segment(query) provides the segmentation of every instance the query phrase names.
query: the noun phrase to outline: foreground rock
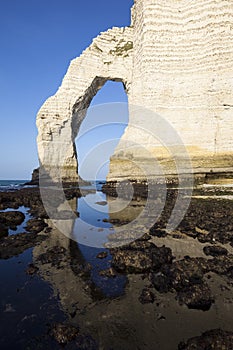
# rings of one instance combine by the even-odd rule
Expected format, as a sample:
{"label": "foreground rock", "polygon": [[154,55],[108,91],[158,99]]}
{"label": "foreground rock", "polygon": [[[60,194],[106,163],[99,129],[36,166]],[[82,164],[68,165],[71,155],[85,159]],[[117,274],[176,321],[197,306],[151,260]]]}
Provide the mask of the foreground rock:
{"label": "foreground rock", "polygon": [[0,223],[5,226],[5,228],[14,230],[16,229],[18,225],[22,224],[25,219],[25,215],[22,212],[18,211],[8,211],[6,212],[0,212]]}
{"label": "foreground rock", "polygon": [[134,273],[141,273],[148,272],[153,270],[157,270],[164,264],[171,263],[173,258],[171,249],[164,246],[162,247],[158,247],[154,244],[147,241],[135,241],[128,246],[121,248],[111,250],[111,254],[113,255],[112,264],[113,268],[119,272]]}
{"label": "foreground rock", "polygon": [[100,259],[104,259],[108,256],[108,252],[107,251],[103,251],[103,252],[98,253],[96,257],[96,258]]}
{"label": "foreground rock", "polygon": [[[213,247],[206,247],[206,252],[215,255],[213,259],[197,258],[193,258],[186,256],[180,260],[174,261],[171,249],[164,246],[158,247],[150,241],[141,239],[134,242],[124,247],[111,249],[112,259],[112,266],[118,273],[139,274],[145,274],[144,276],[149,278],[150,283],[158,292],[163,293],[171,292],[176,294],[176,298],[180,305],[185,304],[188,308],[206,311],[210,309],[212,305],[215,301],[205,277],[207,273],[212,272],[226,277],[229,284],[233,278],[233,255],[221,255],[228,253],[225,249],[217,246]],[[153,302],[153,292],[147,288],[143,290],[139,299],[141,303]]]}
{"label": "foreground rock", "polygon": [[139,301],[143,304],[153,303],[155,300],[155,296],[153,292],[149,289],[148,288],[144,288],[142,291],[142,292],[139,298]]}
{"label": "foreground rock", "polygon": [[204,333],[200,336],[189,339],[186,343],[183,342],[179,344],[178,349],[179,350],[211,350],[211,349],[218,350],[229,350],[233,349],[233,333],[231,332],[224,331],[220,329],[214,329],[216,330],[211,330]]}
{"label": "foreground rock", "polygon": [[68,324],[58,323],[51,326],[49,331],[49,335],[53,338],[60,344],[61,348],[69,349],[90,350],[95,350],[99,349],[99,348],[96,343],[92,338],[91,336],[84,334],[80,334],[80,332],[79,328]]}
{"label": "foreground rock", "polygon": [[41,235],[25,233],[20,233],[20,234],[8,236],[0,240],[0,259],[7,259],[20,254],[24,252],[25,250],[35,246],[38,243],[42,242],[46,237],[45,235]]}
{"label": "foreground rock", "polygon": [[79,333],[79,329],[70,325],[60,324],[62,323],[58,323],[54,325],[53,325],[50,331],[50,334],[59,344],[64,345],[70,342],[75,339],[78,335]]}
{"label": "foreground rock", "polygon": [[24,206],[30,208],[30,213],[36,216],[40,216],[44,218],[46,218],[46,213],[43,207],[41,199],[40,192],[39,188],[24,188],[22,189],[17,191],[5,192],[1,192],[0,195],[0,210],[3,210],[9,208],[17,209],[21,206]]}
{"label": "foreground rock", "polygon": [[[225,190],[221,190],[217,187],[209,189],[208,188],[194,189],[193,196],[203,196],[205,199],[192,198],[190,205],[182,221],[177,229],[182,235],[186,235],[198,240],[200,243],[208,243],[209,245],[218,243],[225,244],[229,243],[229,244],[233,245],[233,226],[232,222],[233,204],[233,200],[224,199],[224,197],[220,200],[214,200],[215,196],[229,195],[233,194],[229,191]],[[163,212],[160,218],[150,230],[150,235],[158,237],[163,237],[167,236],[166,227],[168,221],[175,204],[177,196],[177,190],[172,190],[168,188],[167,195],[167,201]]]}
{"label": "foreground rock", "polygon": [[[47,219],[48,215],[44,207],[41,195],[40,189],[36,187],[32,188],[24,188],[17,191],[0,192],[0,210],[4,210],[8,208],[18,209],[21,205],[31,209],[29,209],[30,214],[37,218],[43,219]],[[46,190],[48,203],[46,204],[51,204],[55,210],[64,202],[64,193],[67,200],[74,198],[78,198],[81,196],[79,188],[70,188],[64,189],[64,192],[59,190],[54,187],[53,186],[50,190]]]}
{"label": "foreground rock", "polygon": [[205,311],[209,310],[209,309],[214,302],[214,298],[212,295],[209,287],[205,280],[205,275],[209,272],[213,272],[221,276],[221,277],[226,276],[230,284],[233,277],[233,255],[226,256],[222,256],[211,259],[197,258],[191,258],[187,256],[184,259],[162,266],[159,272],[150,273],[150,280],[156,290],[157,290],[161,293],[176,292],[176,297],[180,304],[186,304],[191,309],[197,309]]}
{"label": "foreground rock", "polygon": [[32,219],[28,220],[26,227],[27,231],[29,231],[31,233],[38,233],[42,231],[43,231],[44,228],[48,226],[44,221],[45,220],[39,219]]}
{"label": "foreground rock", "polygon": [[208,311],[213,303],[214,303],[214,299],[212,295],[208,285],[206,283],[200,282],[202,283],[192,284],[177,293],[177,299],[179,300],[180,304],[186,304],[189,309],[196,309],[204,311]]}
{"label": "foreground rock", "polygon": [[115,278],[117,275],[116,270],[115,272],[113,268],[108,268],[110,269],[102,270],[98,273],[100,274],[98,275],[109,278]]}
{"label": "foreground rock", "polygon": [[210,255],[211,256],[216,256],[227,255],[228,253],[227,249],[224,248],[220,246],[207,246],[203,248],[204,253],[208,256]]}
{"label": "foreground rock", "polygon": [[209,309],[214,301],[214,299],[211,295],[210,289],[203,279],[205,273],[209,272],[208,265],[208,261],[202,258],[192,258],[186,257],[184,260],[177,261],[172,264],[168,265],[163,265],[158,273],[152,273],[150,276],[150,280],[155,288],[162,293],[166,293],[170,291],[174,291],[178,294],[176,297],[180,304],[185,304],[191,309],[197,309],[205,311]]}
{"label": "foreground rock", "polygon": [[26,271],[27,274],[29,275],[33,275],[37,273],[39,269],[32,263],[30,263],[27,268]]}
{"label": "foreground rock", "polygon": [[49,249],[45,252],[38,256],[36,260],[40,262],[42,265],[47,264],[52,264],[50,265],[59,267],[61,266],[63,262],[67,260],[67,250],[63,247],[57,246],[55,246]]}
{"label": "foreground rock", "polygon": [[4,237],[8,236],[8,229],[5,225],[0,223],[0,239]]}

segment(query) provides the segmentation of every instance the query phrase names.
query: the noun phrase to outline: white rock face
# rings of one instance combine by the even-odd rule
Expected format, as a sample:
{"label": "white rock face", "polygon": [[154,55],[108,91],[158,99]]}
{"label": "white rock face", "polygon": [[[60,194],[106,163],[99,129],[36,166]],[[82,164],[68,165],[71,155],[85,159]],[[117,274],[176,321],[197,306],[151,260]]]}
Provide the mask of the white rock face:
{"label": "white rock face", "polygon": [[[108,180],[118,180],[124,178],[139,179],[157,174],[159,168],[153,162],[158,161],[164,172],[172,174],[176,171],[171,156],[167,149],[176,154],[177,159],[191,158],[194,172],[225,171],[233,171],[233,119],[233,0],[168,0],[164,1],[152,0],[136,0],[132,12],[132,26],[125,28],[113,28],[99,35],[80,57],[73,60],[56,94],[47,100],[40,110],[37,117],[38,135],[38,148],[40,164],[53,180],[60,176],[67,181],[77,181],[77,162],[74,141],[82,121],[85,117],[85,111],[94,96],[107,80],[122,81],[126,89],[130,107],[129,124],[111,160]],[[174,128],[186,147],[188,155],[183,153],[183,148],[177,148],[177,137],[169,139],[163,129],[165,145],[153,136],[158,134],[158,126],[161,122],[157,114],[170,126]],[[140,106],[151,111],[149,126],[145,126],[145,119],[142,112],[133,106]],[[148,137],[148,128],[152,134]],[[142,168],[147,163],[146,170]],[[184,164],[183,170],[187,171]]]}
{"label": "white rock face", "polygon": [[86,115],[85,111],[89,106],[93,97],[104,84],[108,80],[118,80],[123,82],[128,91],[132,80],[132,62],[133,32],[132,28],[113,28],[105,32],[100,34],[92,43],[90,47],[85,50],[79,58],[72,60],[61,86],[55,95],[49,98],[44,104],[40,110],[37,117],[38,137],[38,149],[40,164],[52,179],[56,180],[59,176],[65,180],[70,181],[77,181],[77,159],[74,141],[82,121]]}

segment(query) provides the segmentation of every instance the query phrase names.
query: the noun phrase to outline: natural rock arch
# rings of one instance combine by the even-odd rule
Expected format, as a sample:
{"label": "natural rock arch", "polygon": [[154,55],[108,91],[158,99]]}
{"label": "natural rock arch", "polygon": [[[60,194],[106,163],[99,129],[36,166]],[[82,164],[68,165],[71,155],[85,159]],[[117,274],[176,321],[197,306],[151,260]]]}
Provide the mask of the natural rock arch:
{"label": "natural rock arch", "polygon": [[112,28],[96,38],[88,49],[86,49],[80,57],[72,61],[69,68],[57,93],[46,101],[40,110],[37,117],[37,126],[39,131],[38,138],[38,150],[41,169],[43,169],[45,176],[49,176],[51,179],[56,180],[60,177],[64,181],[75,182],[78,180],[77,167],[77,159],[76,148],[74,143],[80,126],[86,114],[88,108],[93,98],[101,87],[109,80],[122,82],[125,88],[127,94],[130,89],[132,68],[132,53],[133,49],[132,34],[132,28]]}
{"label": "natural rock arch", "polygon": [[[103,77],[95,77],[84,102],[82,98],[73,108],[72,125],[73,134],[72,138],[75,142],[74,149],[77,149],[77,166],[79,182],[86,178],[93,179],[101,175],[103,180],[106,176],[106,169],[109,168],[109,157],[113,154],[117,140],[123,132],[122,127],[125,128],[128,124],[128,115],[127,92],[125,82],[121,79],[117,78],[107,79]],[[103,102],[96,105],[95,95],[101,90],[102,94],[108,98],[109,92],[114,94],[114,99],[121,94],[120,99],[124,98],[125,102]],[[110,129],[116,126],[113,139],[113,134],[105,132],[110,125]],[[95,142],[95,146],[90,139],[90,135],[94,136]],[[109,85],[112,89],[114,85],[114,90],[109,90]],[[106,155],[103,157],[99,156],[99,154]],[[99,136],[102,141],[98,141]],[[113,84],[108,85],[109,81]],[[80,138],[82,139],[80,147]],[[105,135],[104,139],[101,138]],[[102,125],[104,128],[100,128]],[[103,171],[102,166],[105,170]]]}
{"label": "natural rock arch", "polygon": [[[57,93],[45,102],[37,116],[38,136],[38,150],[41,169],[55,181],[61,176],[65,181],[77,181],[77,169],[76,152],[74,146],[74,137],[83,118],[92,98],[105,81],[110,80],[122,81],[126,89],[129,105],[142,106],[162,116],[180,135],[188,151],[195,174],[213,171],[233,171],[233,125],[232,121],[233,81],[233,0],[195,0],[166,1],[152,0],[136,0],[132,10],[132,21],[130,27],[120,28],[113,28],[99,35],[79,58],[73,60]],[[160,159],[165,173],[173,174],[174,169],[163,150],[139,133],[135,135],[135,125],[140,127],[141,120],[129,111],[129,124],[119,144],[137,139],[138,143]],[[121,178],[139,179],[141,175],[137,170],[128,165],[125,157],[122,168],[116,151],[110,162],[110,172],[107,180],[117,180]],[[143,157],[138,150],[130,156],[135,160]],[[152,166],[149,176],[156,175],[156,171]],[[156,114],[151,120],[151,126],[156,124]]]}

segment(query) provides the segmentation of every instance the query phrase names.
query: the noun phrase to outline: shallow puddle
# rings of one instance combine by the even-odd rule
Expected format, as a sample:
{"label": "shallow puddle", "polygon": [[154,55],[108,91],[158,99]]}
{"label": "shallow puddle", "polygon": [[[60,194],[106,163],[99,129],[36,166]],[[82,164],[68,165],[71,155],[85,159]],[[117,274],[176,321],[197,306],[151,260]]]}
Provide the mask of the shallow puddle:
{"label": "shallow puddle", "polygon": [[1,325],[0,330],[0,349],[32,349],[36,339],[44,338],[48,330],[48,324],[64,320],[65,316],[59,305],[59,300],[54,294],[53,287],[38,276],[29,276],[26,272],[28,265],[33,259],[33,249],[28,249],[22,254],[7,260],[0,260],[0,273],[1,277],[0,292],[1,297],[0,312]]}
{"label": "shallow puddle", "polygon": [[14,235],[20,233],[27,232],[25,227],[28,220],[32,219],[32,215],[29,212],[30,208],[24,206],[20,206],[18,209],[8,208],[5,210],[0,210],[0,212],[18,211],[22,212],[25,216],[25,218],[23,222],[19,225],[18,224],[15,230],[9,229],[8,231],[8,235]]}

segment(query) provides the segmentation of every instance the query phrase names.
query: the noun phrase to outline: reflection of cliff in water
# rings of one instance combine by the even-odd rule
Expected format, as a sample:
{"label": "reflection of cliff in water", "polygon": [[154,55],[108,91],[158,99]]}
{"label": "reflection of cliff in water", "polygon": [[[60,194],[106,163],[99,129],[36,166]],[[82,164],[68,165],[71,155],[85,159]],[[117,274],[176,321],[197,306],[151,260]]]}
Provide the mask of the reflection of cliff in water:
{"label": "reflection of cliff in water", "polygon": [[144,199],[139,197],[133,198],[129,203],[126,199],[118,197],[117,199],[113,199],[113,197],[107,196],[109,208],[109,218],[110,216],[109,222],[110,222],[116,226],[126,224],[131,222],[138,218],[142,212],[146,205],[146,199]]}
{"label": "reflection of cliff in water", "polygon": [[[79,227],[80,218],[72,219],[58,219],[49,220],[49,225],[53,227],[52,231],[42,243],[34,248],[33,254],[34,262],[39,268],[41,276],[52,285],[55,294],[59,297],[63,310],[69,315],[74,315],[75,310],[83,308],[90,303],[100,299],[116,297],[122,294],[127,280],[126,276],[116,276],[110,279],[100,275],[100,271],[107,270],[111,265],[111,254],[106,248],[97,248],[86,246],[67,237],[75,237],[75,227]],[[79,208],[79,216],[82,217],[82,226],[84,222],[82,209],[86,210],[86,207],[77,203],[82,203],[82,198],[77,201],[76,199],[69,201],[69,204],[75,214]],[[95,258],[97,255],[104,251],[108,253],[106,258],[102,259]],[[64,209],[63,203],[59,203],[58,212],[62,212]],[[98,234],[98,226],[96,232],[89,232],[94,235]],[[99,225],[107,225],[100,220]],[[92,220],[97,222],[97,218],[92,218]],[[87,222],[87,229],[89,229],[89,223]],[[113,226],[108,223],[107,227]],[[61,230],[59,231],[55,226],[55,225]],[[94,196],[92,193],[88,195]]]}
{"label": "reflection of cliff in water", "polygon": [[[54,292],[59,298],[63,309],[68,315],[72,315],[76,308],[78,302],[78,307],[82,308],[91,302],[91,297],[85,291],[85,283],[83,279],[75,274],[71,267],[70,260],[70,239],[69,239],[58,231],[54,229],[46,240],[34,248],[33,255],[34,260],[40,271],[41,276],[50,283],[53,288]],[[80,264],[82,264],[84,260],[79,254]]]}
{"label": "reflection of cliff in water", "polygon": [[[112,289],[122,280],[104,277],[100,278],[98,273],[99,269],[104,268],[110,263],[111,259],[109,252],[105,262],[96,258],[97,253],[104,250],[84,246],[70,240],[54,228],[47,239],[34,249],[34,260],[45,280],[49,281],[60,300],[61,306],[71,323],[80,327],[82,331],[91,335],[99,344],[99,348],[116,350],[123,349],[131,350],[138,348],[148,350],[161,349],[174,350],[181,341],[197,335],[209,329],[221,328],[225,330],[232,330],[232,289],[221,276],[212,274],[209,282],[211,290],[216,297],[215,302],[209,311],[191,310],[184,306],[180,306],[172,293],[161,294],[153,289],[155,297],[155,302],[150,304],[140,304],[139,299],[143,289],[148,287],[150,281],[142,275],[131,274],[123,278],[122,291],[125,286],[125,293],[115,298],[109,298],[105,292],[107,288]],[[183,235],[182,239],[168,235],[160,238],[151,236],[150,240],[158,246],[166,245],[171,248],[176,259],[181,259],[186,255],[206,258],[203,252],[203,245],[196,239]],[[119,227],[127,226],[128,220],[133,220],[138,213],[142,211],[145,206],[145,201],[138,198],[131,201],[126,210],[115,213],[110,213],[108,218],[113,228],[112,232],[116,232]],[[72,232],[75,222],[65,222]],[[200,207],[200,201],[194,200],[195,208]],[[115,200],[108,198],[109,209]],[[170,201],[168,209],[173,206]],[[191,215],[199,213],[194,211]],[[143,227],[143,223],[139,223]]]}

